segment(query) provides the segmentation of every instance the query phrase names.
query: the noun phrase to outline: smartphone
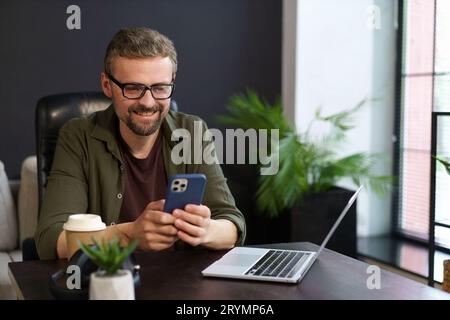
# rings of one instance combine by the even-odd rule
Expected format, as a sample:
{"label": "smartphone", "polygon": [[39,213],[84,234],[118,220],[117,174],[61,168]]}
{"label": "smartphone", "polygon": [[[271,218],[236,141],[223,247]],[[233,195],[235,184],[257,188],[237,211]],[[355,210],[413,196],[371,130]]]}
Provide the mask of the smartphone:
{"label": "smartphone", "polygon": [[164,212],[171,213],[176,209],[184,209],[187,204],[201,205],[206,183],[206,176],[203,174],[178,174],[170,177],[167,188],[164,208]]}

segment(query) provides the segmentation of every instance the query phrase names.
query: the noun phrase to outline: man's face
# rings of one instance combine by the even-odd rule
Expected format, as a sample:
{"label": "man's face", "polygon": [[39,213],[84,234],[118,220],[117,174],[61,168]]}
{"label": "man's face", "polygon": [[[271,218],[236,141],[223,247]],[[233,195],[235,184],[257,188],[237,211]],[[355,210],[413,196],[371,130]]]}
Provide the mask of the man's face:
{"label": "man's face", "polygon": [[[115,111],[120,121],[120,128],[123,135],[124,131],[140,136],[147,136],[151,135],[157,131],[169,110],[170,103],[170,99],[160,100],[155,100],[152,95],[149,89],[142,98],[135,100],[129,99],[123,96],[121,88],[107,77],[106,73],[102,73],[102,87],[105,95],[111,98],[115,107]],[[135,59],[119,57],[114,59],[111,74],[115,79],[121,83],[129,83],[144,84],[148,86],[159,84],[168,84],[172,83],[173,66],[171,61],[167,56],[166,58],[158,57]]]}

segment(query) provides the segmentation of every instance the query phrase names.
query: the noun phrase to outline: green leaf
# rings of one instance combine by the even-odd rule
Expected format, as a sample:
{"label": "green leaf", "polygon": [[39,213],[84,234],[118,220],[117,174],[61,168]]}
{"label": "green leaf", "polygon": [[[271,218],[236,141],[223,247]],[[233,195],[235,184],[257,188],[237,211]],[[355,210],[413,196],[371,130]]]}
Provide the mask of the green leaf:
{"label": "green leaf", "polygon": [[259,208],[271,216],[275,216],[282,212],[285,208],[293,205],[298,199],[307,185],[307,179],[306,174],[301,176],[298,172],[302,172],[302,161],[297,155],[305,147],[298,141],[298,137],[292,135],[280,140],[278,151],[280,155],[279,160],[279,172],[275,175],[260,176],[260,186],[257,192],[257,199]]}
{"label": "green leaf", "polygon": [[231,97],[227,108],[229,115],[216,117],[217,121],[223,124],[244,129],[280,129],[280,138],[281,138],[294,131],[293,126],[284,118],[283,111],[279,98],[273,106],[258,96],[254,90],[247,90],[245,94],[235,95]]}
{"label": "green leaf", "polygon": [[316,115],[317,119],[327,122],[331,123],[335,127],[343,131],[346,131],[354,128],[353,121],[353,115],[363,107],[366,103],[368,99],[364,99],[359,102],[356,106],[350,109],[346,110],[327,116],[321,116],[320,111]]}
{"label": "green leaf", "polygon": [[433,156],[437,161],[443,165],[447,173],[450,175],[450,160],[448,161],[440,157],[437,157]]}
{"label": "green leaf", "polygon": [[139,243],[139,241],[135,239],[124,249],[122,255],[123,253],[124,259],[128,257],[137,247]]}
{"label": "green leaf", "polygon": [[123,263],[128,256],[137,248],[139,241],[133,240],[126,248],[121,248],[120,243],[120,239],[115,237],[108,241],[102,241],[98,242],[97,240],[93,239],[94,246],[86,245],[78,241],[80,247],[92,261],[109,275],[112,275],[116,273],[118,269],[122,267]]}

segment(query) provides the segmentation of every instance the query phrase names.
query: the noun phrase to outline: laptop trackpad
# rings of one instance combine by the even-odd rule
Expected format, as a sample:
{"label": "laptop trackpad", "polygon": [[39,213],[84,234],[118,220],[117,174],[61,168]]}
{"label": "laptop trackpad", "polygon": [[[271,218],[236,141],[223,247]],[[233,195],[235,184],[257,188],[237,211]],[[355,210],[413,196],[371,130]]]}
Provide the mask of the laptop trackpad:
{"label": "laptop trackpad", "polygon": [[220,258],[220,263],[224,265],[235,266],[239,267],[250,266],[258,260],[261,256],[262,255],[254,254],[243,254],[239,253],[237,254],[229,254],[225,255],[221,260]]}

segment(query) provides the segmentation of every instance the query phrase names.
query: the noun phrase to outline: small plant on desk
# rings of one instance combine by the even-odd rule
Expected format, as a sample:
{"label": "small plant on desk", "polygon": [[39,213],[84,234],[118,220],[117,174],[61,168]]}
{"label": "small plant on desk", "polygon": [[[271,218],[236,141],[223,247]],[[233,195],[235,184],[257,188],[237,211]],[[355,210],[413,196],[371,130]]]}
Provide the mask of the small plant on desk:
{"label": "small plant on desk", "polygon": [[91,274],[90,281],[89,298],[92,300],[134,300],[134,284],[132,275],[130,270],[122,270],[124,262],[136,248],[139,242],[135,240],[125,247],[121,247],[119,238],[114,238],[108,241],[97,241],[93,239],[94,245],[92,246],[81,243],[79,245],[82,251],[99,267],[98,271]]}

